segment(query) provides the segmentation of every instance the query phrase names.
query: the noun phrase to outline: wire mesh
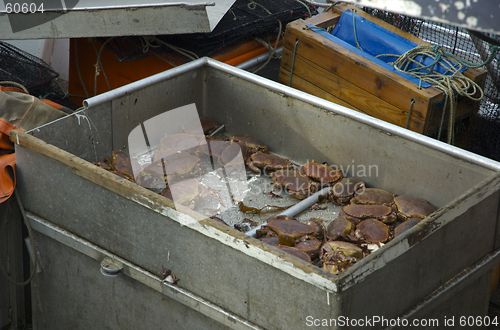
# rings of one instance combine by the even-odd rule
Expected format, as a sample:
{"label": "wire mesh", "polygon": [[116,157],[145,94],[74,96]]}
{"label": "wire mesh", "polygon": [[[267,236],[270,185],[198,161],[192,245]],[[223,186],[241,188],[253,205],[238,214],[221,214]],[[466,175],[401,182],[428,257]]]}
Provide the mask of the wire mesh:
{"label": "wire mesh", "polygon": [[[455,145],[500,162],[500,54],[497,54],[494,60],[484,68],[489,72],[483,89],[484,95],[479,103],[464,97],[457,97],[458,110],[454,126]],[[441,46],[447,51],[452,53],[457,57],[470,62],[481,63],[485,61],[489,54],[490,49],[487,43],[469,34],[465,29],[441,23],[427,21],[375,9],[364,8],[364,10],[388,23],[414,35],[427,42]],[[443,108],[437,104],[432,110],[429,128],[426,135],[446,142],[448,122],[449,118],[449,107],[443,117]],[[500,42],[500,35],[487,35],[490,37]],[[443,118],[444,122],[440,133],[440,125]]]}
{"label": "wire mesh", "polygon": [[[286,24],[297,19],[305,18],[318,13],[315,7],[296,0],[237,0],[224,16],[211,33],[199,33],[156,36],[162,41],[193,52],[199,57],[210,56],[231,51],[233,45],[244,40],[251,40],[255,38],[266,38],[270,36],[276,38],[281,23],[282,32],[285,30]],[[112,40],[106,47],[112,50],[118,60],[123,61],[135,60],[155,54],[160,54],[173,57],[173,62],[186,62],[190,60],[175,53],[171,48],[160,43],[154,43],[150,45],[146,45],[143,38],[137,37],[119,37]]]}
{"label": "wire mesh", "polygon": [[20,84],[27,88],[28,92],[33,95],[42,99],[47,99],[73,110],[77,109],[79,106],[71,101],[67,95],[63,92],[61,87],[56,83],[55,79],[60,75],[55,71],[46,63],[41,59],[5,42],[0,41],[0,81],[12,81]]}

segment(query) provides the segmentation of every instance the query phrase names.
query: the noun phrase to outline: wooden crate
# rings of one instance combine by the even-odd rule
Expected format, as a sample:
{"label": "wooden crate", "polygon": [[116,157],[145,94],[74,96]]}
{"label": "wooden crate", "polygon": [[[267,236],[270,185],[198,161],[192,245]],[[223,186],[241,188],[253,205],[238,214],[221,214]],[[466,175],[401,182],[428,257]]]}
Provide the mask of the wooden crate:
{"label": "wooden crate", "polygon": [[[439,128],[445,95],[443,91],[435,87],[431,87],[419,89],[417,85],[398,75],[324,37],[309,29],[306,25],[311,24],[324,29],[336,25],[343,11],[355,8],[346,4],[335,6],[333,10],[305,20],[294,21],[287,25],[279,77],[279,82],[289,85],[294,51],[297,40],[291,85],[293,87],[352,109],[402,127],[406,126],[410,105],[413,101],[408,128],[413,131],[432,136]],[[424,41],[356,8],[356,14],[361,16],[401,36],[418,44],[426,44]],[[456,114],[457,121],[476,115],[479,107],[479,102],[473,102],[466,98],[459,98]],[[486,70],[469,68],[463,73],[483,88],[487,75]],[[449,121],[446,114],[445,127]]]}

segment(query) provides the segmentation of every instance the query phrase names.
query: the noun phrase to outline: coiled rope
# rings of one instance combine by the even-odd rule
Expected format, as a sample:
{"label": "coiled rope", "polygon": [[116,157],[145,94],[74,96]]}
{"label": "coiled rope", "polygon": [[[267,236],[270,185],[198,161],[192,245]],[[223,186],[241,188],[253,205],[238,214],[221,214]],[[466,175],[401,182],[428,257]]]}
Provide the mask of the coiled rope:
{"label": "coiled rope", "polygon": [[[484,66],[493,60],[498,53],[499,47],[490,45],[490,56],[482,63],[472,63],[459,58],[450,52],[445,51],[443,47],[436,45],[420,45],[408,51],[401,55],[383,54],[376,56],[394,56],[398,58],[394,61],[387,64],[392,65],[395,69],[403,73],[408,74],[416,78],[421,82],[426,82],[437,88],[441,89],[445,94],[445,102],[443,108],[443,112],[438,135],[439,140],[441,135],[447,103],[450,103],[450,110],[447,141],[450,145],[454,143],[454,123],[458,96],[463,96],[475,101],[481,100],[484,94],[482,88],[475,82],[462,73],[463,67],[476,68]],[[434,69],[439,64],[446,70],[442,73],[436,72]],[[427,57],[433,60],[430,64],[425,65],[421,62]]]}
{"label": "coiled rope", "polygon": [[[421,45],[409,50],[402,55],[388,54],[380,54],[375,57],[386,57],[390,56],[398,58],[393,62],[388,62],[398,71],[407,74],[419,79],[419,90],[421,87],[421,83],[426,82],[437,88],[441,89],[445,94],[445,100],[437,139],[439,140],[441,137],[447,104],[450,103],[450,110],[447,141],[450,144],[454,144],[454,126],[457,101],[458,96],[463,96],[475,101],[480,101],[484,95],[481,87],[475,82],[462,73],[463,67],[474,68],[482,67],[490,63],[497,56],[500,46],[489,43],[489,56],[484,62],[480,63],[470,62],[462,59],[447,51],[441,46],[429,44],[425,45]],[[355,10],[353,10],[353,31],[357,48],[363,50],[357,39],[357,34],[355,22]],[[439,63],[446,71],[441,73],[434,71],[434,69]],[[425,65],[421,62],[428,57],[433,60],[430,64]]]}

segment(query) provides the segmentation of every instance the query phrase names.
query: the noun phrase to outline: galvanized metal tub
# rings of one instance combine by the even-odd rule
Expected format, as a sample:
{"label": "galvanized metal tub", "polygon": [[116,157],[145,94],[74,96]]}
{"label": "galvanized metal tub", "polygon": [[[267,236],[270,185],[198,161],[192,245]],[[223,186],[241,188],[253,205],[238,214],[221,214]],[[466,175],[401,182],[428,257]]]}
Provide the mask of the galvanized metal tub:
{"label": "galvanized metal tub", "polygon": [[[178,286],[220,307],[234,316],[230,321],[221,321],[221,326],[301,329],[322,320],[381,318],[392,319],[402,315],[411,319],[439,312],[457,314],[465,310],[478,315],[487,313],[489,271],[499,260],[499,242],[497,233],[500,176],[498,163],[383,122],[235,68],[204,58],[87,100],[85,110],[26,133],[14,132],[10,138],[16,143],[18,182],[22,199],[29,212],[151,273],[157,275],[162,266],[172,270],[180,279]],[[228,134],[243,134],[258,137],[275,152],[300,163],[316,159],[344,167],[376,165],[377,172],[362,178],[368,185],[401,194],[409,194],[427,199],[439,210],[415,227],[338,276],[333,275],[212,220],[203,220],[184,227],[180,223],[197,216],[187,211],[176,211],[170,201],[94,166],[90,162],[103,159],[116,149],[126,150],[128,133],[141,122],[158,114],[194,102],[201,116],[210,117],[226,125]],[[456,298],[472,295],[478,304],[456,306]],[[36,309],[35,317],[46,320],[48,308]],[[99,297],[88,296],[79,303],[84,304]],[[45,276],[46,285],[58,286]],[[383,328],[385,324],[377,323],[372,328]]]}

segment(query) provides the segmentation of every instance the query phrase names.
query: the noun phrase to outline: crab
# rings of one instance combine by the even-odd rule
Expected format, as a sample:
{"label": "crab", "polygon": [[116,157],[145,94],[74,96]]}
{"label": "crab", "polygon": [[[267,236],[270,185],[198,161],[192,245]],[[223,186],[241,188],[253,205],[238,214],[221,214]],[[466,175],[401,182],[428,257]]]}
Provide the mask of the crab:
{"label": "crab", "polygon": [[419,218],[415,217],[416,218],[412,218],[408,219],[397,226],[396,227],[394,230],[394,237],[396,237],[402,234],[406,231],[410,229],[416,225],[421,221],[423,220],[423,218]]}
{"label": "crab", "polygon": [[424,199],[411,196],[407,195],[400,195],[395,198],[395,204],[397,208],[397,214],[400,221],[404,221],[412,217],[423,218],[433,213],[436,209],[431,205]]}
{"label": "crab", "polygon": [[305,235],[296,240],[295,248],[306,253],[310,256],[311,260],[317,259],[319,255],[319,251],[322,245],[322,242],[313,236],[309,235]]}
{"label": "crab", "polygon": [[245,160],[251,155],[257,152],[269,153],[269,150],[267,146],[260,141],[254,138],[247,136],[240,135],[236,135],[227,138],[224,140],[237,143],[243,147],[244,147],[245,152],[244,156]]}
{"label": "crab", "polygon": [[275,171],[281,169],[287,168],[292,166],[292,164],[289,160],[279,156],[273,154],[265,153],[260,151],[251,155],[246,161],[246,163],[251,170],[259,174],[262,168],[266,174],[266,170],[271,171]]}
{"label": "crab", "polygon": [[283,251],[288,253],[301,259],[309,263],[311,263],[311,259],[308,254],[304,252],[297,249],[297,248],[285,245],[278,245],[277,247]]}
{"label": "crab", "polygon": [[161,195],[176,202],[193,210],[198,203],[200,198],[200,189],[198,180],[194,179],[187,180],[181,181],[167,187],[162,191]]}
{"label": "crab", "polygon": [[382,243],[386,242],[389,238],[389,227],[384,223],[376,219],[370,218],[371,219],[366,219],[360,222],[356,227],[355,236],[360,239],[367,243]]}
{"label": "crab", "polygon": [[313,233],[314,229],[313,227],[302,223],[288,216],[284,215],[278,215],[269,219],[267,224],[268,228],[277,233],[279,240],[280,245],[295,246],[295,240],[303,236],[308,235]]}
{"label": "crab", "polygon": [[336,275],[340,273],[349,267],[354,264],[359,260],[363,258],[363,252],[361,248],[356,245],[352,243],[340,241],[330,241],[323,244],[320,250],[320,258],[323,263],[322,268],[328,272]]}
{"label": "crab", "polygon": [[266,237],[268,236],[259,238],[259,240],[267,244],[275,246],[279,245],[279,238],[277,237]]}
{"label": "crab", "polygon": [[132,160],[128,154],[122,151],[114,150],[112,153],[112,158],[106,157],[104,162],[98,162],[94,163],[94,164],[115,174],[132,182],[135,182],[132,164]]}
{"label": "crab", "polygon": [[201,123],[201,127],[203,131],[203,134],[208,135],[212,134],[214,132],[218,129],[220,125],[216,122],[210,118],[200,117],[199,119],[200,120],[183,127],[184,132],[190,134],[194,134],[198,133],[200,125]]}
{"label": "crab", "polygon": [[309,161],[304,165],[300,167],[299,171],[303,174],[313,179],[314,180],[318,181],[324,186],[332,185],[341,180],[343,176],[341,171],[337,169],[337,170],[327,165],[323,164],[313,161]]}
{"label": "crab", "polygon": [[323,220],[316,218],[311,218],[306,224],[313,227],[314,229],[313,233],[311,235],[322,241],[324,240],[325,232],[325,228],[323,224],[324,220]]}
{"label": "crab", "polygon": [[345,178],[333,185],[332,189],[328,193],[328,199],[332,202],[337,205],[345,205],[349,203],[351,199],[357,191],[364,189],[365,183],[359,179],[351,178]]}
{"label": "crab", "polygon": [[[167,182],[171,183],[201,175],[204,171],[203,167],[199,162],[199,158],[184,151],[180,151],[170,152],[173,149],[168,149],[169,153],[165,153],[154,157],[155,161],[144,168],[139,174],[137,178],[137,183],[142,186],[151,189],[164,188]],[[156,151],[158,152],[163,152],[167,149]]]}
{"label": "crab", "polygon": [[300,174],[297,170],[293,169],[284,169],[271,173],[271,177],[276,187],[285,187],[290,195],[294,197],[299,199],[303,199],[307,197],[313,193],[318,189],[319,184],[313,181],[306,176]]}
{"label": "crab", "polygon": [[332,240],[336,240],[343,236],[344,235],[349,235],[354,228],[354,224],[350,221],[348,220],[344,217],[338,217],[332,221],[328,226],[326,230],[326,236],[327,238]]}
{"label": "crab", "polygon": [[339,213],[339,217],[344,217],[348,220],[354,222],[352,223],[358,224],[362,220],[370,218],[374,218],[388,224],[393,222],[397,219],[397,215],[391,207],[383,205],[366,205],[350,204],[345,206],[341,209]]}
{"label": "crab", "polygon": [[222,153],[231,143],[227,141],[216,140],[212,138],[207,137],[207,143],[202,145],[200,149],[203,152],[207,155],[212,157],[215,159],[213,160],[220,158],[220,157]]}
{"label": "crab", "polygon": [[394,203],[394,199],[395,195],[384,190],[375,188],[366,188],[355,192],[354,196],[350,202],[351,204],[380,205],[392,206]]}
{"label": "crab", "polygon": [[174,149],[188,152],[192,154],[198,153],[201,146],[206,144],[206,141],[204,135],[191,134],[187,133],[180,133],[176,134],[166,134],[161,138],[158,146],[158,150],[163,149]]}

